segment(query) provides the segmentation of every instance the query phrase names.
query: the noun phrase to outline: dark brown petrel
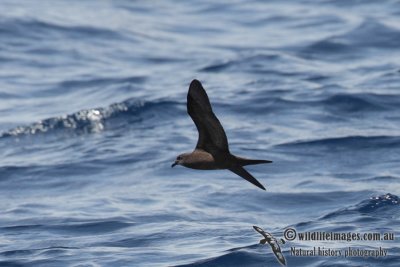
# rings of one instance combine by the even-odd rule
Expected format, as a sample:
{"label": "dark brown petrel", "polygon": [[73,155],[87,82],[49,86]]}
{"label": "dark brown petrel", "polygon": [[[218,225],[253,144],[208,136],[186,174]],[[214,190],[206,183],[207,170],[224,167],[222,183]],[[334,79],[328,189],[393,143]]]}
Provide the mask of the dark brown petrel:
{"label": "dark brown petrel", "polygon": [[228,169],[251,183],[264,190],[266,188],[242,167],[244,166],[265,163],[270,163],[273,161],[265,160],[257,160],[244,158],[236,156],[230,153],[226,134],[221,124],[213,112],[209,99],[201,83],[197,80],[193,80],[190,85],[187,97],[187,111],[194,122],[199,133],[198,142],[193,152],[179,155],[171,166],[180,165],[190,168],[204,170]]}

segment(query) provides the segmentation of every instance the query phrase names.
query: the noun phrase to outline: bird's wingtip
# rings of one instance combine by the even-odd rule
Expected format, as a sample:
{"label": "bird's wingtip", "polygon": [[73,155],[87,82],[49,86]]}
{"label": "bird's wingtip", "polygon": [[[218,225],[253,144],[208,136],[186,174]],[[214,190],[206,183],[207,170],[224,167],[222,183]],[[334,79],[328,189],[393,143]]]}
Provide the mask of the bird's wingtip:
{"label": "bird's wingtip", "polygon": [[199,80],[195,79],[193,79],[190,84],[190,87],[199,86],[201,86],[201,82]]}

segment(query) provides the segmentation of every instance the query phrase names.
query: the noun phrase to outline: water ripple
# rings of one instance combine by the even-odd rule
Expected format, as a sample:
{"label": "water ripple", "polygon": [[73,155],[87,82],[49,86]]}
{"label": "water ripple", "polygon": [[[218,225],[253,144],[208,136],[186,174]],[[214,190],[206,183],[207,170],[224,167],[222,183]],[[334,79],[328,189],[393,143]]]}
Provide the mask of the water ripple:
{"label": "water ripple", "polygon": [[57,131],[71,130],[75,133],[79,134],[86,133],[93,133],[100,132],[105,129],[105,125],[109,119],[126,115],[130,117],[128,122],[134,122],[140,120],[137,116],[141,113],[150,109],[157,109],[175,105],[175,102],[170,102],[166,101],[162,102],[146,102],[135,99],[129,99],[122,102],[113,104],[106,108],[91,109],[78,111],[78,112],[68,115],[46,119],[27,126],[20,126],[10,130],[1,134],[0,138],[21,136],[26,135],[32,135]]}

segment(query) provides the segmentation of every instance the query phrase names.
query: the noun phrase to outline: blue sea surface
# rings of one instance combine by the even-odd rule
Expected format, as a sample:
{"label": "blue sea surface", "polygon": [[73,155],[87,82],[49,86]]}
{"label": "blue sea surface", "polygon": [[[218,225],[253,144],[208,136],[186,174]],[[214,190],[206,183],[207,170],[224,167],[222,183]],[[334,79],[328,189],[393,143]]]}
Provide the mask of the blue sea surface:
{"label": "blue sea surface", "polygon": [[[237,0],[231,1],[82,1],[74,0],[42,1],[2,0],[0,7],[0,266],[202,266],[280,266],[268,244],[258,244],[262,236],[252,228],[257,225],[280,241],[286,228],[293,228],[300,232],[367,233],[393,233],[396,240],[316,241],[289,240],[280,247],[289,267],[351,266],[400,266],[400,2],[396,0],[286,1]],[[197,140],[197,129],[186,111],[186,95],[191,79],[199,79],[207,91],[215,112],[225,129],[232,153],[251,158],[273,160],[272,164],[251,166],[247,168],[268,190],[263,191],[228,171],[198,171],[180,167],[170,168],[177,155],[193,150]],[[382,257],[295,256],[290,251],[292,247],[306,249],[322,247],[344,251],[349,248],[368,250],[385,249],[388,255]]]}

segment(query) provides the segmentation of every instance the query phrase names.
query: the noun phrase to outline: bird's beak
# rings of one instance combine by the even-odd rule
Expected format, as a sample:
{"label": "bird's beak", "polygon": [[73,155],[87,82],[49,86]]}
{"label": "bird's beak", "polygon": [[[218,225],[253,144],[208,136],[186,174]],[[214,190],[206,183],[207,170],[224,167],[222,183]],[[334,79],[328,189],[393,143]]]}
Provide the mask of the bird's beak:
{"label": "bird's beak", "polygon": [[178,164],[178,162],[176,161],[171,165],[171,169],[172,168]]}

